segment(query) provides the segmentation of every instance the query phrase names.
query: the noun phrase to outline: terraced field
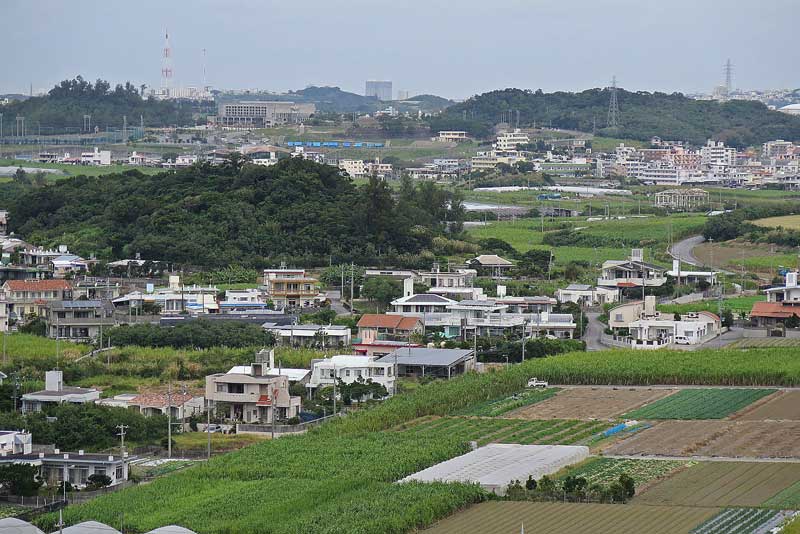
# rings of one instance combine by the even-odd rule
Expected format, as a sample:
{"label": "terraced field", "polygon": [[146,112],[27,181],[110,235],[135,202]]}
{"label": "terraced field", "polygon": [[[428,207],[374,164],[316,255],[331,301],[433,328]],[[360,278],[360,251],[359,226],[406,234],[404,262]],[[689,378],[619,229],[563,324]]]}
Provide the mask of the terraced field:
{"label": "terraced field", "polygon": [[622,505],[491,501],[475,505],[440,522],[424,532],[431,534],[519,534],[523,525],[526,532],[541,534],[613,534],[646,532],[650,534],[687,534],[696,526],[716,515],[719,510],[715,508]]}
{"label": "terraced field", "polygon": [[443,417],[439,418],[424,418],[413,421],[397,429],[415,435],[434,439],[444,435],[463,441],[475,441],[481,446],[490,443],[497,443],[555,445],[575,444],[589,440],[610,426],[606,423],[593,421],[561,420],[532,421],[509,419],[454,417]]}
{"label": "terraced field", "polygon": [[691,534],[750,534],[769,525],[779,524],[782,517],[781,511],[773,510],[742,508],[729,508],[722,511],[717,515],[692,530]]}
{"label": "terraced field", "polygon": [[609,484],[617,480],[622,473],[626,474],[634,478],[637,488],[655,480],[667,477],[679,469],[693,465],[695,462],[668,460],[651,460],[623,459],[596,457],[570,470],[565,474],[585,478],[590,484]]}
{"label": "terraced field", "polygon": [[487,417],[495,417],[520,408],[529,406],[543,401],[554,396],[559,392],[559,388],[549,388],[542,390],[527,390],[514,395],[495,399],[471,406],[467,409],[458,411],[454,415],[476,416]]}
{"label": "terraced field", "polygon": [[703,462],[680,472],[656,484],[643,493],[635,497],[633,503],[658,505],[712,507],[758,507],[780,492],[796,483],[800,478],[800,464],[791,463],[739,462]]}
{"label": "terraced field", "polygon": [[768,389],[684,389],[673,395],[626,414],[626,418],[637,419],[721,419],[768,395],[772,394],[776,390]]}

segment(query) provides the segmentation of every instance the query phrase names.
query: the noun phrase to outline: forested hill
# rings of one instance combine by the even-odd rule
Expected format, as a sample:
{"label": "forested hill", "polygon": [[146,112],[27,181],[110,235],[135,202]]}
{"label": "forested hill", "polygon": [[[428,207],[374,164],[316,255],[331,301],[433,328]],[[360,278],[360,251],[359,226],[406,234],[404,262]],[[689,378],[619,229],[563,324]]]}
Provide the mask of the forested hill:
{"label": "forested hill", "polygon": [[96,126],[103,130],[107,128],[123,128],[123,116],[127,116],[128,125],[135,126],[139,125],[141,117],[147,127],[184,126],[193,124],[191,106],[171,101],[158,101],[151,98],[142,100],[139,92],[146,90],[144,86],[137,87],[128,82],[124,85],[119,84],[112,88],[108,81],[98,80],[93,84],[79,76],[72,80],[64,80],[57,85],[45,96],[29,98],[24,101],[12,103],[4,108],[5,117],[24,116],[28,132],[34,132],[34,125],[41,125],[41,134],[81,131],[84,123],[84,115],[90,115],[92,130]]}
{"label": "forested hill", "polygon": [[752,145],[775,139],[800,140],[800,118],[770,110],[763,104],[751,101],[733,101],[722,103],[690,99],[678,93],[668,94],[617,90],[620,127],[617,131],[606,129],[610,96],[608,89],[592,89],[577,93],[562,92],[548,93],[516,89],[504,89],[490,92],[473,97],[462,103],[450,107],[431,123],[432,130],[453,129],[466,129],[477,135],[486,134],[500,119],[503,111],[513,110],[514,121],[518,110],[520,127],[547,126],[591,132],[595,126],[598,134],[648,141],[654,135],[664,139],[685,141],[695,144],[703,144],[709,138],[724,140],[727,144],[739,147]]}
{"label": "forested hill", "polygon": [[0,187],[0,199],[10,210],[11,229],[31,242],[47,245],[65,243],[75,252],[87,256],[94,253],[101,259],[129,258],[140,252],[141,258],[204,266],[244,265],[257,267],[285,260],[307,265],[326,264],[330,261],[373,261],[379,257],[402,254],[415,255],[429,248],[434,237],[461,230],[458,223],[463,217],[461,202],[431,183],[415,185],[406,180],[396,196],[384,182],[375,180],[359,187],[333,167],[291,157],[270,168],[232,161],[223,166],[197,165],[185,170],[146,176],[136,171],[96,178],[80,176],[20,192],[12,183]]}

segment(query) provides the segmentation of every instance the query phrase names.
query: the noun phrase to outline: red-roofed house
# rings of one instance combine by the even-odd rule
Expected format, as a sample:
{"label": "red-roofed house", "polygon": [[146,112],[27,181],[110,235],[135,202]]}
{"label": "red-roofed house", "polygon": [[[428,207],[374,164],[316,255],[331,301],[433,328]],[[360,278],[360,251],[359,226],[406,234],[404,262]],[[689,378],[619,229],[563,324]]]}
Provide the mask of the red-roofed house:
{"label": "red-roofed house", "polygon": [[369,344],[378,341],[407,341],[411,335],[417,333],[421,334],[423,329],[422,321],[417,317],[405,317],[401,315],[373,314],[364,314],[357,324],[358,330],[358,336],[362,344]]}
{"label": "red-roofed house", "polygon": [[140,394],[128,401],[128,407],[136,409],[145,416],[156,415],[167,415],[169,409],[173,419],[179,420],[183,420],[195,414],[201,414],[204,410],[205,398],[201,396],[197,397],[187,393],[178,392],[174,392],[170,395],[167,393],[144,393]]}
{"label": "red-roofed house", "polygon": [[795,316],[800,318],[800,285],[798,285],[798,272],[788,272],[786,276],[785,286],[766,289],[767,301],[754,303],[750,316],[760,327],[773,327]]}
{"label": "red-roofed house", "polygon": [[45,316],[47,307],[50,302],[72,300],[72,286],[69,281],[63,280],[48,279],[46,280],[10,280],[5,282],[2,287],[4,292],[4,301],[7,306],[7,311],[10,317],[15,317],[19,320],[31,315],[38,316]]}

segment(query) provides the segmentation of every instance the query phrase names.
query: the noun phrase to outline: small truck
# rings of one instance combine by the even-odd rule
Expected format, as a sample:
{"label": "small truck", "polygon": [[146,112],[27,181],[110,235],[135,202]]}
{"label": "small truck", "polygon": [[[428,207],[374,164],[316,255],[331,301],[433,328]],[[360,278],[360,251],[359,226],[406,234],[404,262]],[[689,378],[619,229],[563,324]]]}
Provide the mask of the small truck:
{"label": "small truck", "polygon": [[548,386],[548,382],[543,380],[539,380],[538,378],[534,377],[528,380],[527,387],[530,388],[547,388]]}

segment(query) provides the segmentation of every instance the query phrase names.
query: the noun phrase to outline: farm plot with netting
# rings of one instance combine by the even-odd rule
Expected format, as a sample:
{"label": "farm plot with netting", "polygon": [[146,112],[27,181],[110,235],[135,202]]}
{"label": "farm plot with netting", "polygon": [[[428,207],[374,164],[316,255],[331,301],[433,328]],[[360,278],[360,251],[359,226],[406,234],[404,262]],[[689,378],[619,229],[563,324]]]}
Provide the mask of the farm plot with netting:
{"label": "farm plot with netting", "polygon": [[628,413],[626,417],[636,419],[721,419],[768,395],[772,394],[776,390],[768,389],[684,389],[675,394]]}
{"label": "farm plot with netting", "polygon": [[780,511],[774,510],[747,508],[727,508],[692,530],[690,534],[751,534],[757,531],[765,532],[782,521],[783,515]]}
{"label": "farm plot with netting", "polygon": [[540,534],[613,534],[646,532],[650,534],[688,534],[692,528],[718,513],[718,508],[650,506],[572,503],[556,503],[491,501],[474,505],[443,520],[424,532],[430,534],[519,534],[524,523],[525,532]]}
{"label": "farm plot with netting", "polygon": [[547,388],[549,389],[527,390],[513,395],[487,401],[456,412],[452,415],[478,416],[487,417],[495,417],[520,408],[529,406],[543,401],[552,397],[558,393],[559,388]]}
{"label": "farm plot with netting", "polygon": [[593,388],[565,388],[556,395],[539,403],[509,412],[506,417],[529,419],[612,419],[624,413],[666,397],[671,394],[673,390],[639,388],[629,389]]}
{"label": "farm plot with netting", "polygon": [[554,445],[581,444],[609,427],[608,423],[593,421],[565,420],[549,420],[533,421],[508,419],[457,417],[443,417],[439,418],[424,418],[404,425],[398,429],[425,438],[435,439],[440,436],[446,436],[463,441],[476,441],[480,446],[491,443]]}
{"label": "farm plot with netting", "polygon": [[800,480],[800,464],[790,463],[744,462],[703,462],[682,471],[652,486],[648,490],[634,498],[634,504],[683,506],[729,507],[733,506],[754,507],[759,506],[777,493]]}
{"label": "farm plot with netting", "polygon": [[681,468],[693,465],[695,462],[671,460],[652,460],[626,459],[595,457],[570,470],[565,475],[585,478],[589,484],[601,484],[606,485],[618,480],[621,474],[626,474],[634,479],[637,488],[658,479],[665,478]]}

